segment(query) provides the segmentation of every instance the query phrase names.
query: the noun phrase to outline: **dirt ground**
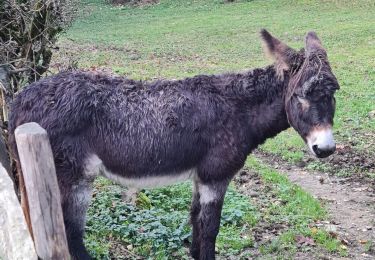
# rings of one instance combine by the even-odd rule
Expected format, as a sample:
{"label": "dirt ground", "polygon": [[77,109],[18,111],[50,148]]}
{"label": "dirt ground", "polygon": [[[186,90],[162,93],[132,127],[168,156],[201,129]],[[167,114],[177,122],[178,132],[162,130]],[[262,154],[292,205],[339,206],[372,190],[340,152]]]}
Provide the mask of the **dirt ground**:
{"label": "dirt ground", "polygon": [[[339,257],[330,255],[323,252],[299,252],[293,257],[296,259],[375,259],[375,250],[374,246],[375,236],[375,183],[369,178],[354,176],[345,178],[341,178],[328,173],[313,171],[307,171],[303,166],[301,167],[287,163],[274,156],[265,154],[258,151],[254,155],[265,163],[275,168],[280,172],[286,175],[290,181],[300,186],[322,202],[329,214],[329,221],[315,224],[326,230],[331,234],[341,240],[342,244],[348,248],[348,257]],[[261,181],[257,173],[247,170],[242,172],[236,177],[235,182],[241,191],[251,197],[259,196],[256,193],[263,194],[268,188]],[[269,226],[266,222],[259,224],[259,228],[255,232],[255,237],[256,241],[260,241],[267,242],[282,231],[287,229],[287,224],[281,224],[277,226]],[[269,203],[273,196],[269,193],[269,197],[263,199],[264,203]],[[255,248],[252,253],[255,258],[259,253]],[[262,204],[262,198],[258,198],[256,203]],[[363,158],[371,164],[371,158]],[[334,158],[330,161],[338,161]],[[340,157],[339,153],[335,157]]]}

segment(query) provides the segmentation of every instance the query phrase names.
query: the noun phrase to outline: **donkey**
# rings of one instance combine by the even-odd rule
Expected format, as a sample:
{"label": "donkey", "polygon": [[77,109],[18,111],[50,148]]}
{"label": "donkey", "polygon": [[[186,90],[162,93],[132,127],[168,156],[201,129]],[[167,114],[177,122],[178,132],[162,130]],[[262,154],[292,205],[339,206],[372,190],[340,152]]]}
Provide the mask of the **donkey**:
{"label": "donkey", "polygon": [[313,154],[320,158],[328,156],[336,150],[332,130],[335,105],[334,92],[340,87],[330,68],[326,52],[316,34],[312,32],[307,33],[304,50],[295,51],[263,29],[261,35],[267,51],[276,61],[273,65],[244,72],[218,75],[201,75],[181,80],[162,80],[151,82],[144,82],[86,72],[63,72],[30,85],[17,95],[12,105],[9,123],[10,142],[13,154],[17,159],[17,149],[14,138],[15,128],[21,124],[33,121],[39,123],[48,132],[53,152],[61,195],[61,201],[69,249],[73,259],[91,259],[83,243],[86,211],[90,200],[92,184],[96,176],[101,175],[127,186],[145,188],[171,184],[177,181],[193,179],[194,187],[191,209],[192,237],[191,254],[194,259],[215,259],[215,239],[219,231],[221,211],[227,187],[236,172],[240,170],[250,152],[267,139],[292,126],[307,144]]}

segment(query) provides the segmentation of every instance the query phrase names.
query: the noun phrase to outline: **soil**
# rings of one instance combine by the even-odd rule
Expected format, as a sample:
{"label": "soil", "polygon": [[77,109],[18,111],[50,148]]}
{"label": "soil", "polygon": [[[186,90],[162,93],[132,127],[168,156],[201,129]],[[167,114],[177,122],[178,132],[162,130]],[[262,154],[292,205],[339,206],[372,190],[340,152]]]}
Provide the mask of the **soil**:
{"label": "soil", "polygon": [[[336,146],[336,152],[327,158],[320,160],[327,166],[326,171],[331,174],[346,175],[349,182],[361,182],[366,183],[370,182],[375,189],[375,131],[365,131],[353,130],[349,137],[347,134],[342,133],[337,130],[336,132],[339,142]],[[308,154],[302,164],[306,164],[312,161],[316,161],[316,158]]]}
{"label": "soil", "polygon": [[[355,143],[342,143],[337,145],[336,152],[332,155],[327,158],[320,160],[327,166],[327,173],[334,174],[345,172],[343,175],[347,175],[347,181],[354,182],[352,181],[366,183],[371,182],[370,186],[375,187],[375,153],[370,147],[366,148],[358,149]],[[301,165],[317,160],[312,155],[308,155],[306,160]],[[368,141],[368,146],[375,147],[371,138]],[[375,140],[375,136],[373,136],[373,140]]]}
{"label": "soil", "polygon": [[337,152],[330,157],[327,158],[326,161],[331,164],[335,169],[344,167],[347,169],[356,169],[360,172],[365,172],[375,174],[375,155],[367,151],[359,151],[353,148],[353,146],[349,144],[342,144],[337,147]]}
{"label": "soil", "polygon": [[[265,163],[275,168],[280,172],[286,175],[290,181],[300,186],[322,202],[325,206],[329,214],[329,221],[314,224],[318,227],[326,229],[332,235],[341,240],[342,244],[348,248],[348,257],[333,256],[327,252],[314,252],[314,250],[307,252],[297,252],[293,259],[375,259],[375,250],[374,246],[375,238],[375,187],[373,178],[361,178],[357,177],[341,178],[328,173],[313,171],[308,171],[302,167],[289,164],[277,157],[259,152],[253,154]],[[267,185],[264,184],[256,173],[246,170],[237,175],[235,182],[242,193],[254,198],[256,198],[255,202],[259,208],[262,208],[262,203],[268,203],[274,199],[271,193],[267,195]],[[254,230],[256,242],[265,243],[289,227],[287,223],[281,223],[271,226],[267,225],[267,220],[262,220],[259,226]],[[259,253],[255,246],[253,256],[256,257]],[[338,158],[343,155],[338,153],[334,156]],[[350,161],[352,157],[346,155],[347,160]],[[266,196],[269,198],[259,198],[256,196]],[[369,162],[372,158],[363,158]]]}

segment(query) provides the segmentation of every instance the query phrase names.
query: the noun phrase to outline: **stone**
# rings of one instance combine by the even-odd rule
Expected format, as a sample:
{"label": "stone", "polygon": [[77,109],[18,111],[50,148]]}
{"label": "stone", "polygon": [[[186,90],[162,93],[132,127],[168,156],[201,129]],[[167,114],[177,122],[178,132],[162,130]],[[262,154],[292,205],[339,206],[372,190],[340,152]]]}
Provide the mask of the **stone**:
{"label": "stone", "polygon": [[336,225],[332,225],[330,224],[325,226],[325,230],[328,232],[337,232],[337,226]]}

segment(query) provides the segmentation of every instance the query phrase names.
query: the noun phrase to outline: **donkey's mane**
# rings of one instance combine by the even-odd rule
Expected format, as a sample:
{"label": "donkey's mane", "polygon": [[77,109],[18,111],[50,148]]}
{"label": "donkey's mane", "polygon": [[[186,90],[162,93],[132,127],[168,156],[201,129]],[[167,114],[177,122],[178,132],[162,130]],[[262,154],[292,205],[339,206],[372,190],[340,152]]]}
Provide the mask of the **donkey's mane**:
{"label": "donkey's mane", "polygon": [[[327,55],[325,49],[319,49],[311,53],[310,53],[308,57],[301,56],[301,60],[299,60],[299,65],[291,68],[290,75],[290,79],[289,86],[287,90],[285,101],[287,103],[289,102],[293,94],[298,92],[296,88],[299,86],[301,87],[301,95],[305,96],[308,91],[310,91],[315,82],[323,80],[323,77],[328,77],[333,83],[331,87],[333,91],[334,90],[339,88],[337,81],[334,77],[331,71],[326,71],[330,69],[329,63],[327,59]],[[305,84],[301,84],[302,81]],[[302,55],[302,52],[299,53]]]}

